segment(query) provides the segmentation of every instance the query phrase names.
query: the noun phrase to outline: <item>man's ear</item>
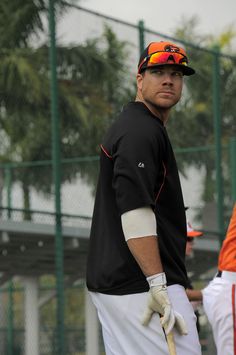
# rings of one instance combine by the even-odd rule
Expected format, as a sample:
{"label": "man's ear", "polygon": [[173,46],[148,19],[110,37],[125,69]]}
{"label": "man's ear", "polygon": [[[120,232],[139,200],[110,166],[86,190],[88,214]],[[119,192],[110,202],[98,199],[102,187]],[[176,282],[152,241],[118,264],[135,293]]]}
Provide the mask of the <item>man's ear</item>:
{"label": "man's ear", "polygon": [[142,73],[143,74],[139,74],[141,73],[137,74],[136,79],[137,85],[137,87],[140,91],[142,88],[143,78],[144,74]]}

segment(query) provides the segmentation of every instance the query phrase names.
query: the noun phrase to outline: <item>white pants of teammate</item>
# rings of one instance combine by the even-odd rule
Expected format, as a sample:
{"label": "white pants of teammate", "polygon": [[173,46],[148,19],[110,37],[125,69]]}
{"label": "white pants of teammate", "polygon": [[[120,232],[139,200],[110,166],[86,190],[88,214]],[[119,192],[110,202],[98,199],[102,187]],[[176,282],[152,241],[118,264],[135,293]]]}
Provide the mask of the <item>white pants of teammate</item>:
{"label": "white pants of teammate", "polygon": [[203,304],[204,310],[212,327],[213,334],[217,350],[217,355],[236,355],[236,313],[235,304],[236,300],[235,296],[236,290],[236,273],[234,273],[223,271],[221,277],[215,277],[203,291]]}
{"label": "white pants of teammate", "polygon": [[[102,326],[103,336],[106,353],[106,355],[169,355],[168,348],[162,328],[160,323],[158,314],[154,314],[148,326],[142,326],[141,321],[147,302],[147,292],[120,296],[108,295],[98,293],[90,292],[93,301],[98,311],[98,316]],[[174,329],[174,337],[177,351],[177,355],[201,355],[201,350],[196,325],[196,318],[192,306],[188,300],[184,288],[179,285],[168,286],[168,293],[174,309],[182,314],[187,324],[188,331],[188,335],[184,336],[179,335]]]}

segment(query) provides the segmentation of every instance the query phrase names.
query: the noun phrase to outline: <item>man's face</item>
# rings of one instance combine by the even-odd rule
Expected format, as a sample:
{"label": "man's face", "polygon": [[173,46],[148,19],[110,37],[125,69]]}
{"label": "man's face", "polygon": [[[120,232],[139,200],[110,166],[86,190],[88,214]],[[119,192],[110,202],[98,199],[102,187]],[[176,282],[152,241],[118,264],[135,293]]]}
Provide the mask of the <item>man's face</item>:
{"label": "man's face", "polygon": [[137,74],[137,85],[139,94],[143,101],[157,109],[169,109],[177,103],[180,99],[182,91],[183,83],[183,74],[181,70],[178,66],[172,65],[162,65],[164,66],[159,66],[148,69],[147,68],[143,74]]}
{"label": "man's face", "polygon": [[193,238],[189,238],[188,236],[186,246],[186,256],[191,256],[193,252],[193,248],[194,240]]}

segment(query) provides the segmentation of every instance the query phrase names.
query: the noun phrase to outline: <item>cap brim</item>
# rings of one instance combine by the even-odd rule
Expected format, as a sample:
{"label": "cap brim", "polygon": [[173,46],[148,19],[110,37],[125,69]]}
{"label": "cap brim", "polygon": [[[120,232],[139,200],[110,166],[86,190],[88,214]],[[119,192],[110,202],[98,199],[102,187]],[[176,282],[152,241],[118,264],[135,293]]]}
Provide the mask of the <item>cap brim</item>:
{"label": "cap brim", "polygon": [[160,63],[147,66],[142,67],[140,71],[141,72],[147,69],[153,68],[154,67],[168,65],[172,65],[180,67],[183,72],[184,75],[189,76],[195,74],[195,70],[192,68],[188,66],[176,63],[170,62],[172,63],[168,63],[168,62],[166,63]]}
{"label": "cap brim", "polygon": [[193,231],[188,231],[187,233],[187,237],[198,237],[203,235],[203,232],[199,231],[191,230]]}
{"label": "cap brim", "polygon": [[195,70],[192,68],[191,67],[178,64],[180,66],[183,68],[183,73],[184,75],[189,76],[195,74]]}

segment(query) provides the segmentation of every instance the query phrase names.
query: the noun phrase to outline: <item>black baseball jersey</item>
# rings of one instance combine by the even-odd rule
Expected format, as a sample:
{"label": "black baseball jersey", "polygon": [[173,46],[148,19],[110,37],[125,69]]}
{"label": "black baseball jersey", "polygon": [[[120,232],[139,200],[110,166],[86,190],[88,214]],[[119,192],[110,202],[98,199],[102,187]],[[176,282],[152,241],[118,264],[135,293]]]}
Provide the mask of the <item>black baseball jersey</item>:
{"label": "black baseball jersey", "polygon": [[108,294],[119,295],[143,292],[148,291],[149,287],[144,275],[128,248],[123,232],[121,222],[121,215],[128,211],[147,206],[151,206],[156,216],[158,238],[161,258],[168,285],[179,284],[186,287],[187,277],[185,266],[186,225],[185,211],[179,177],[174,154],[165,128],[161,120],[151,113],[147,107],[141,102],[130,102],[123,110],[108,132],[101,146],[100,171],[94,208],[87,267],[87,286],[89,290]]}

